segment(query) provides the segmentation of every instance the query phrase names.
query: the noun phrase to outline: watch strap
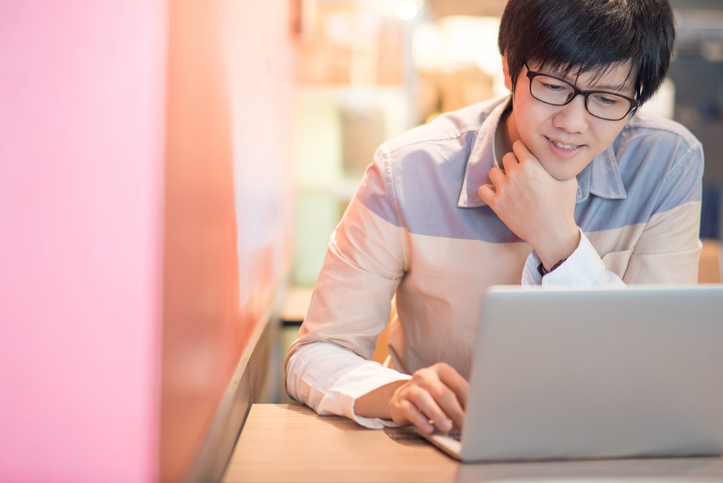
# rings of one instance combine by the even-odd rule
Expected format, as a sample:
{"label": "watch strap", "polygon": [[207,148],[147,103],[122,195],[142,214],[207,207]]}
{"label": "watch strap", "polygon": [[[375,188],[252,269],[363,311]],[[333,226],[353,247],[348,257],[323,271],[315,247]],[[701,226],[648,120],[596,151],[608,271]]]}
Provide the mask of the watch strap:
{"label": "watch strap", "polygon": [[544,277],[547,274],[555,270],[567,260],[567,257],[554,264],[548,271],[545,267],[542,262],[539,264],[537,268],[540,275]]}

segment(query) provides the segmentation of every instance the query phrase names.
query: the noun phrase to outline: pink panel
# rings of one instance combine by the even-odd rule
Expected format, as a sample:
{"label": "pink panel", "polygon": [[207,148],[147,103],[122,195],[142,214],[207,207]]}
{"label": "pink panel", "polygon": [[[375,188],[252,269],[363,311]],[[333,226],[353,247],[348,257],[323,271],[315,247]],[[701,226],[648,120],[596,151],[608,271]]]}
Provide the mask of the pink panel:
{"label": "pink panel", "polygon": [[71,1],[38,0],[0,3],[0,481],[107,482],[153,481],[156,477],[158,355],[163,146],[166,6],[163,0],[79,0]]}
{"label": "pink panel", "polygon": [[[294,119],[296,100],[296,36],[292,29],[296,6],[300,3],[286,0],[266,0],[262,2],[225,2],[223,27],[233,129],[236,212],[239,229],[238,244],[241,305],[268,304],[271,293],[289,270],[291,255],[291,234],[294,191],[292,162],[295,144]],[[258,256],[265,252],[267,257]]]}
{"label": "pink panel", "polygon": [[236,0],[176,0],[169,5],[169,41],[164,258],[160,460],[160,481],[183,481],[193,464],[221,400],[255,328],[263,319],[290,265],[291,190],[290,169],[292,137],[294,39],[290,27],[289,0],[240,1]]}

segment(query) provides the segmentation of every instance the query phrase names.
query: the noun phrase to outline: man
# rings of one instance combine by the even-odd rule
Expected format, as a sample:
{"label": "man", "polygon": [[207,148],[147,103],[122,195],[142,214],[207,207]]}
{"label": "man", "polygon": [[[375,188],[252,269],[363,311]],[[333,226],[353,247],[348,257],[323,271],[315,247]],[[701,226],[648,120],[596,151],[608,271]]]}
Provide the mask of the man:
{"label": "man", "polygon": [[[513,94],[447,114],[382,145],[333,237],[304,325],[287,358],[287,388],[290,394],[322,414],[342,414],[369,428],[411,423],[428,432],[463,426],[474,337],[483,292],[494,284],[590,285],[638,283],[695,283],[700,246],[698,237],[703,156],[701,144],[681,125],[636,111],[657,91],[668,69],[674,40],[673,14],[668,0],[510,0],[501,21],[499,40],[507,86]],[[390,367],[370,361],[378,335],[387,324],[393,295],[398,309],[389,329]]]}

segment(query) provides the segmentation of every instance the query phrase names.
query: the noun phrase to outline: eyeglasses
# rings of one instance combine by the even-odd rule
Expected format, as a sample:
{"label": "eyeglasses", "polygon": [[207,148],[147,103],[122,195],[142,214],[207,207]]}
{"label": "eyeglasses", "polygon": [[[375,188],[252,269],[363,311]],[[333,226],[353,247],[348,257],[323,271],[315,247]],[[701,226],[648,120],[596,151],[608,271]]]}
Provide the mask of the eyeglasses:
{"label": "eyeglasses", "polygon": [[621,120],[638,108],[640,104],[638,100],[614,93],[602,91],[583,91],[567,81],[545,74],[531,71],[525,62],[527,70],[527,76],[530,81],[530,94],[536,99],[549,105],[562,106],[568,104],[578,95],[583,95],[585,100],[585,107],[590,114],[601,119],[613,121]]}

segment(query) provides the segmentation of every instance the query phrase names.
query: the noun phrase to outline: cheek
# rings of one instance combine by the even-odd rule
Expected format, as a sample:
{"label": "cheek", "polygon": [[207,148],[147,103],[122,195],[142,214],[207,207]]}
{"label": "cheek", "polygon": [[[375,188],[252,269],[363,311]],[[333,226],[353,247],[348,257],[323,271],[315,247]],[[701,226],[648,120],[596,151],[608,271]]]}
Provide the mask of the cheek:
{"label": "cheek", "polygon": [[599,151],[599,154],[606,150],[614,141],[626,124],[626,121],[615,122],[611,122],[607,125],[599,126],[599,128],[594,131],[595,136],[594,139],[598,145],[596,150]]}
{"label": "cheek", "polygon": [[532,135],[538,132],[553,121],[549,112],[543,106],[537,106],[529,102],[521,111],[521,114],[518,120],[518,128],[521,133],[525,131],[528,135]]}
{"label": "cheek", "polygon": [[541,116],[535,116],[534,113],[528,113],[526,117],[520,120],[521,129],[519,130],[520,136],[527,142],[533,144],[543,144],[547,141],[540,134],[545,131],[544,127],[548,121],[547,119]]}
{"label": "cheek", "polygon": [[532,138],[535,133],[539,131],[544,122],[544,118],[538,114],[534,109],[530,109],[529,106],[522,105],[517,111],[515,118],[517,130],[521,138],[528,140]]}

